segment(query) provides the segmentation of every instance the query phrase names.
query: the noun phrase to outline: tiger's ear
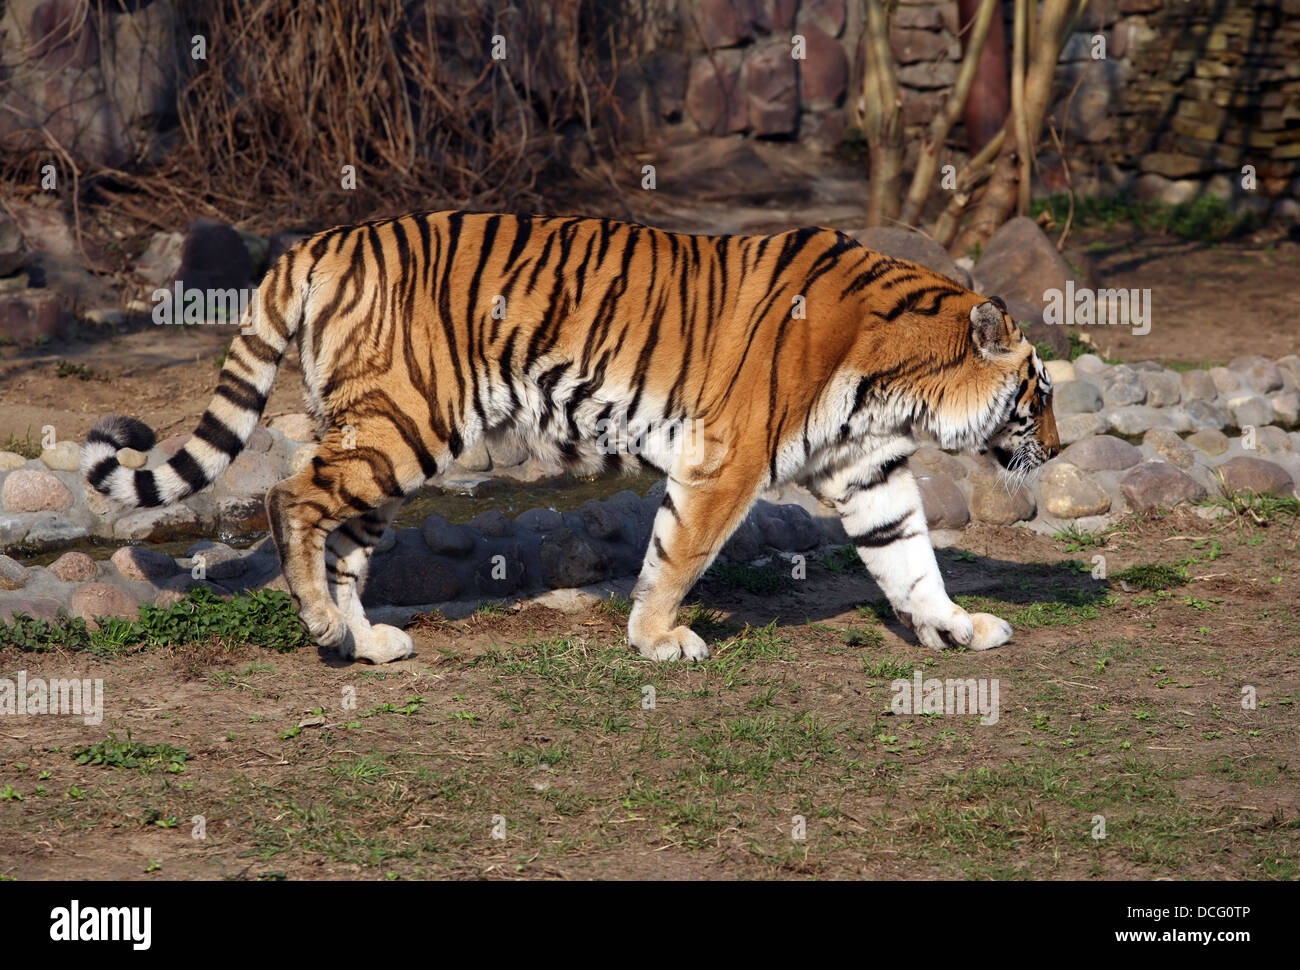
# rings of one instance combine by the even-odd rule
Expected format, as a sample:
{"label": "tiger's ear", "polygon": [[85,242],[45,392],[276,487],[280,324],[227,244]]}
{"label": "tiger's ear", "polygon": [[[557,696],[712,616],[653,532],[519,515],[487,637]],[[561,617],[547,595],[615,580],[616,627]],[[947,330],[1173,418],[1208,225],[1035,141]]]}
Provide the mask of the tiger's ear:
{"label": "tiger's ear", "polygon": [[975,306],[970,312],[972,342],[977,350],[984,356],[990,356],[1008,349],[1007,334],[1002,301],[996,298]]}

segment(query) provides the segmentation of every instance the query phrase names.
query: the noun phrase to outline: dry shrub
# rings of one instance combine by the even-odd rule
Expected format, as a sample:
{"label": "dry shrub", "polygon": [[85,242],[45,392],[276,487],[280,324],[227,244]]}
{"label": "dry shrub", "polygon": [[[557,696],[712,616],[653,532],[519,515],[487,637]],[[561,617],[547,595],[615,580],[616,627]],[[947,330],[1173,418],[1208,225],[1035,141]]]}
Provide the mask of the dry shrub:
{"label": "dry shrub", "polygon": [[[82,193],[146,224],[173,229],[202,214],[266,231],[291,225],[328,225],[407,210],[452,205],[475,208],[536,208],[575,145],[590,156],[597,147],[591,124],[609,96],[597,82],[618,4],[593,0],[520,0],[499,4],[470,0],[204,0],[184,6],[185,34],[205,37],[206,56],[181,83],[175,144],[156,168],[127,172],[81,165]],[[492,58],[494,35],[504,37],[506,57]],[[355,189],[343,188],[343,166],[355,168]]]}

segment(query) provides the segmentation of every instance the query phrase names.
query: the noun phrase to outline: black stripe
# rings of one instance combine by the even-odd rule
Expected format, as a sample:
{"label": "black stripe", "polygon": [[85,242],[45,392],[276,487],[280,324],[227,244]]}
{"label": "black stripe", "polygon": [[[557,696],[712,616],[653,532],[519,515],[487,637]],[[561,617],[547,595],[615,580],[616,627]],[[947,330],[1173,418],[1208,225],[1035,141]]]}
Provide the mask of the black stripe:
{"label": "black stripe", "polygon": [[[120,464],[115,455],[106,457],[94,466],[87,475],[87,482],[98,491],[103,491],[99,488],[103,482]],[[88,441],[94,440],[92,436]]]}
{"label": "black stripe", "polygon": [[206,411],[194,433],[195,436],[232,457],[238,454],[243,449],[243,441],[228,427],[210,411]]}
{"label": "black stripe", "polygon": [[144,507],[154,507],[162,504],[157,488],[156,479],[153,471],[140,469],[134,473],[134,485],[139,506]]}
{"label": "black stripe", "polygon": [[168,462],[168,466],[185,482],[191,494],[197,492],[208,484],[208,477],[199,462],[186,450],[182,449]]}
{"label": "black stripe", "polygon": [[905,534],[906,522],[915,510],[911,509],[897,517],[850,538],[855,547],[877,548],[890,545],[902,539],[909,538],[917,533]]}

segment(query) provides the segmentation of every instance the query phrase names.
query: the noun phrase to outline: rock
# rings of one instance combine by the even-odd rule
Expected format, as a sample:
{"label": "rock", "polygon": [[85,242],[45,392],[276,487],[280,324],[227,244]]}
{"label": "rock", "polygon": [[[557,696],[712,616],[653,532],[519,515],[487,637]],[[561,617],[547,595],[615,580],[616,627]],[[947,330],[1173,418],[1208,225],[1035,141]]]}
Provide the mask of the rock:
{"label": "rock", "polygon": [[1226,491],[1289,496],[1294,492],[1294,482],[1290,474],[1278,464],[1262,459],[1238,455],[1219,465],[1215,471],[1222,479]]}
{"label": "rock", "polygon": [[52,448],[43,449],[39,459],[50,469],[57,471],[75,472],[79,471],[79,445],[74,441],[58,441]]}
{"label": "rock", "polygon": [[1186,444],[1191,445],[1212,456],[1223,454],[1229,448],[1229,438],[1217,429],[1204,429],[1189,435],[1185,440]]}
{"label": "rock", "polygon": [[958,485],[944,474],[918,476],[916,480],[920,491],[928,529],[960,529],[970,521],[970,512],[964,495]]}
{"label": "rock", "polygon": [[1050,514],[1059,518],[1075,518],[1106,513],[1110,507],[1110,499],[1105,489],[1074,465],[1064,461],[1057,460],[1049,463],[1041,474],[1039,481],[1040,506]]}
{"label": "rock", "polygon": [[1255,449],[1262,455],[1273,455],[1292,452],[1291,439],[1283,429],[1270,425],[1256,428],[1255,435]]}
{"label": "rock", "polygon": [[1148,172],[1138,176],[1135,185],[1135,193],[1139,199],[1156,201],[1169,206],[1181,205],[1189,202],[1196,197],[1201,188],[1201,181],[1194,179],[1171,180],[1160,175]]}
{"label": "rock", "polygon": [[302,443],[315,441],[316,424],[314,420],[308,413],[291,413],[272,418],[268,423],[268,427],[278,431],[293,441]]}
{"label": "rock", "polygon": [[1216,390],[1219,394],[1228,394],[1237,390],[1241,387],[1242,379],[1240,375],[1224,367],[1214,367],[1209,369],[1208,373],[1215,386]]}
{"label": "rock", "polygon": [[20,469],[9,472],[0,488],[0,498],[5,510],[13,513],[48,511],[65,511],[73,505],[73,495],[66,485],[50,472],[36,469]]}
{"label": "rock", "polygon": [[749,126],[754,135],[791,135],[797,128],[800,106],[796,65],[788,43],[775,43],[750,54],[745,63],[745,89]]}
{"label": "rock", "polygon": [[[265,502],[260,498],[225,497],[218,500],[216,504],[216,519],[222,533],[231,536],[245,536],[269,530]],[[178,528],[177,532],[184,531]]]}
{"label": "rock", "polygon": [[266,428],[257,427],[252,430],[244,448],[245,453],[266,454],[275,445],[276,438]]}
{"label": "rock", "polygon": [[1272,404],[1266,398],[1253,394],[1242,394],[1229,397],[1226,402],[1234,424],[1239,428],[1256,427],[1269,424],[1274,417]]}
{"label": "rock", "polygon": [[1193,452],[1175,432],[1165,429],[1153,429],[1147,431],[1143,439],[1143,444],[1148,445],[1167,461],[1180,469],[1185,470],[1189,468],[1194,464],[1195,456]]}
{"label": "rock", "polygon": [[22,588],[26,583],[28,578],[26,568],[8,555],[0,554],[0,590],[10,591]]}
{"label": "rock", "polygon": [[463,583],[452,570],[425,555],[396,552],[393,554],[375,558],[364,596],[364,602],[398,605],[415,605],[453,600],[462,593]]}
{"label": "rock", "polygon": [[271,487],[281,480],[283,476],[278,462],[269,455],[243,451],[231,464],[219,479],[220,487],[229,494],[264,497]]}
{"label": "rock", "polygon": [[193,435],[189,433],[184,434],[171,437],[158,442],[156,447],[159,453],[167,459],[175,456],[188,442]]}
{"label": "rock", "polygon": [[1118,434],[1128,437],[1139,435],[1153,428],[1160,427],[1169,427],[1169,419],[1166,414],[1157,409],[1143,405],[1118,408],[1108,414],[1108,426]]}
{"label": "rock", "polygon": [[1102,405],[1102,394],[1096,386],[1084,380],[1068,380],[1053,386],[1053,409],[1055,414],[1060,415],[1091,413],[1099,411]]}
{"label": "rock", "polygon": [[56,599],[36,596],[6,596],[0,603],[0,622],[11,622],[15,616],[23,614],[35,619],[57,622],[62,605]]}
{"label": "rock", "polygon": [[1182,385],[1179,375],[1166,371],[1159,372],[1143,372],[1138,375],[1146,391],[1145,403],[1149,406],[1156,407],[1165,407],[1178,404],[1181,398],[1181,389]]}
{"label": "rock", "polygon": [[1077,380],[1074,365],[1069,360],[1049,360],[1044,362],[1045,369],[1055,388],[1061,384]]}
{"label": "rock", "polygon": [[1085,353],[1074,359],[1073,364],[1079,379],[1089,380],[1095,384],[1102,384],[1102,376],[1109,371],[1109,365],[1095,354]]}
{"label": "rock", "polygon": [[513,532],[513,524],[504,514],[498,511],[489,511],[480,514],[472,519],[467,525],[485,536],[496,538],[502,538],[510,536]]}
{"label": "rock", "polygon": [[1131,405],[1142,404],[1146,398],[1147,391],[1138,373],[1126,365],[1117,365],[1104,376],[1102,387],[1103,400],[1108,407],[1121,407]]}
{"label": "rock", "polygon": [[748,106],[742,94],[741,81],[741,52],[736,50],[714,51],[711,56],[699,56],[691,66],[685,102],[687,112],[703,134],[726,135],[743,131],[748,123]]}
{"label": "rock", "polygon": [[838,36],[844,27],[846,15],[846,0],[803,0],[799,10],[798,27],[801,31],[815,26],[833,37]]}
{"label": "rock", "polygon": [[587,533],[597,540],[616,541],[623,535],[624,523],[620,516],[597,500],[588,500],[581,505],[578,511],[582,517]]}
{"label": "rock", "polygon": [[1280,424],[1290,427],[1300,423],[1300,394],[1295,391],[1283,391],[1269,396],[1268,400],[1272,406],[1275,418]]}
{"label": "rock", "polygon": [[147,459],[146,453],[130,448],[123,448],[118,450],[117,457],[120,464],[125,467],[135,469],[143,468],[145,466]]}
{"label": "rock", "polygon": [[563,527],[563,520],[558,512],[550,508],[534,508],[521,513],[515,520],[515,525],[519,528],[527,529],[534,532],[542,533]]}
{"label": "rock", "polygon": [[68,551],[49,565],[50,572],[63,582],[86,582],[97,578],[99,574],[98,564],[88,555],[82,552],[74,551]]}
{"label": "rock", "polygon": [[85,528],[70,522],[54,521],[41,521],[31,526],[25,537],[25,543],[35,548],[43,549],[56,547],[79,541],[89,536],[89,531]]}
{"label": "rock", "polygon": [[1130,508],[1135,510],[1153,507],[1169,507],[1181,502],[1198,501],[1206,497],[1208,491],[1192,478],[1166,462],[1146,462],[1133,468],[1120,480],[1119,487]]}
{"label": "rock", "polygon": [[1056,417],[1057,431],[1062,445],[1069,445],[1085,438],[1100,434],[1108,428],[1108,422],[1098,414],[1092,413],[1081,413],[1061,416]]}
{"label": "rock", "polygon": [[92,582],[79,587],[72,595],[70,606],[71,615],[89,620],[98,617],[115,617],[127,619],[134,619],[138,616],[139,604],[136,598],[127,590],[114,584],[101,582]]}
{"label": "rock", "polygon": [[1098,435],[1076,441],[1061,452],[1061,460],[1072,464],[1084,471],[1091,472],[1106,470],[1124,470],[1141,462],[1141,454],[1136,447],[1118,438],[1107,435]]}
{"label": "rock", "polygon": [[956,480],[965,479],[968,473],[967,469],[960,459],[930,445],[923,445],[909,459],[909,467],[915,476],[930,475],[943,475]]}
{"label": "rock", "polygon": [[760,510],[756,517],[760,534],[768,545],[783,551],[803,551],[816,547],[821,541],[821,533],[811,516],[803,507],[792,505],[779,505]]}
{"label": "rock", "polygon": [[318,446],[314,443],[307,443],[294,450],[289,460],[289,475],[296,475],[309,465],[316,453]]}
{"label": "rock", "polygon": [[1036,509],[1035,501],[1031,491],[1023,486],[1013,492],[1008,490],[1006,479],[997,473],[981,470],[972,472],[969,479],[971,490],[970,510],[974,518],[980,521],[998,524],[1008,524],[1032,518]]}
{"label": "rock", "polygon": [[227,224],[207,219],[198,219],[188,228],[182,248],[181,263],[176,277],[186,289],[242,289],[250,286],[252,275],[252,261],[240,233]]}
{"label": "rock", "polygon": [[1073,273],[1055,246],[1031,218],[1016,217],[1003,224],[988,240],[976,265],[973,275],[986,295],[996,294],[1007,300],[1017,300],[1041,309],[1045,304],[1044,291],[1055,289],[1064,292],[1066,281],[1073,278]]}
{"label": "rock", "polygon": [[474,532],[465,526],[451,523],[442,516],[431,514],[422,523],[420,530],[426,544],[433,553],[453,558],[463,558],[473,551],[477,541]]}
{"label": "rock", "polygon": [[700,28],[706,48],[721,48],[732,47],[753,38],[754,18],[758,13],[749,2],[730,0],[702,0],[698,11]]}
{"label": "rock", "polygon": [[583,613],[603,602],[605,598],[588,591],[572,588],[551,590],[531,598],[532,604],[561,612],[567,615],[574,615]]}
{"label": "rock", "polygon": [[1193,401],[1184,404],[1173,410],[1180,410],[1187,420],[1189,428],[1196,430],[1216,430],[1229,424],[1231,419],[1226,409],[1211,401]]}
{"label": "rock", "polygon": [[1257,391],[1264,393],[1281,389],[1282,381],[1278,367],[1268,358],[1258,355],[1245,355],[1233,359],[1229,364],[1229,369],[1242,375],[1248,384]]}
{"label": "rock", "polygon": [[116,539],[132,541],[167,541],[185,536],[193,532],[199,522],[195,512],[185,505],[169,506],[143,509],[129,513],[116,520],[113,525],[113,534]]}
{"label": "rock", "polygon": [[[829,108],[837,104],[845,92],[849,70],[848,59],[843,46],[825,31],[811,24],[804,30],[805,46],[805,58],[794,62],[798,68],[800,92],[804,106]],[[790,49],[785,47],[786,58],[790,58]]]}
{"label": "rock", "polygon": [[585,586],[606,579],[609,573],[609,562],[604,553],[574,531],[566,528],[558,530],[544,537],[540,547],[541,567],[544,581],[550,588],[564,588]]}
{"label": "rock", "polygon": [[133,265],[133,272],[146,282],[158,287],[169,284],[176,279],[180,271],[185,238],[183,234],[176,232],[158,232],[153,234],[145,251]]}
{"label": "rock", "polygon": [[482,562],[475,571],[476,584],[481,594],[491,596],[506,596],[516,591],[524,584],[526,573],[524,562],[517,548],[512,548],[507,551],[495,554]]}
{"label": "rock", "polygon": [[721,553],[725,558],[733,562],[752,562],[765,554],[758,526],[751,515],[744,520],[723,546]]}
{"label": "rock", "polygon": [[899,67],[897,73],[898,82],[905,88],[928,90],[950,87],[955,83],[957,72],[957,64],[947,61],[911,64]]}
{"label": "rock", "polygon": [[1181,392],[1181,400],[1185,401],[1198,400],[1212,400],[1217,396],[1218,390],[1208,371],[1197,369],[1182,372],[1180,376]]}
{"label": "rock", "polygon": [[0,451],[0,473],[16,469],[25,466],[27,459],[17,453],[6,451]]}
{"label": "rock", "polygon": [[913,263],[945,276],[962,286],[970,288],[971,282],[969,274],[957,267],[945,249],[928,237],[911,229],[891,227],[871,227],[866,229],[850,231],[850,235],[868,249],[893,258]]}
{"label": "rock", "polygon": [[30,257],[22,231],[18,223],[6,213],[0,211],[0,277],[10,276],[26,265]]}
{"label": "rock", "polygon": [[170,555],[158,551],[136,546],[126,546],[120,548],[109,558],[123,577],[130,580],[152,581],[172,576],[180,569]]}

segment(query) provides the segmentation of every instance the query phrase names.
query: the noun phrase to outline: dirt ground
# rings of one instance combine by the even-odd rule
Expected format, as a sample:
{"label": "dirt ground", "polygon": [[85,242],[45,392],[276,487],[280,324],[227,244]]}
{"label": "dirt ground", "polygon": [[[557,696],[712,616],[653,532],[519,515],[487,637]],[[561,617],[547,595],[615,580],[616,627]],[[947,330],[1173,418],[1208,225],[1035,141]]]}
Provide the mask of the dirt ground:
{"label": "dirt ground", "polygon": [[[968,605],[998,611],[1018,629],[1013,643],[987,653],[927,651],[870,604],[879,594],[868,580],[829,558],[783,590],[746,593],[747,579],[707,577],[687,616],[714,646],[712,661],[652,666],[627,649],[620,603],[571,616],[534,606],[518,613],[488,609],[457,623],[432,616],[415,622],[416,657],[384,668],[345,664],[315,649],[283,654],[248,645],[227,649],[201,644],[113,657],[0,650],[5,676],[103,678],[107,710],[97,726],[76,717],[6,717],[0,725],[0,877],[24,879],[766,878],[1295,879],[1300,876],[1300,796],[1296,710],[1300,694],[1300,581],[1296,519],[1207,518],[1190,510],[1128,519],[1099,546],[1084,547],[1010,528],[977,528],[939,558],[950,591]],[[997,679],[1000,716],[893,714],[891,681],[924,678]],[[110,736],[185,749],[184,771],[78,764],[73,753]],[[1129,564],[1185,564],[1191,581],[1162,591],[1133,589],[1088,574],[1097,554],[1112,575]]]}

